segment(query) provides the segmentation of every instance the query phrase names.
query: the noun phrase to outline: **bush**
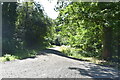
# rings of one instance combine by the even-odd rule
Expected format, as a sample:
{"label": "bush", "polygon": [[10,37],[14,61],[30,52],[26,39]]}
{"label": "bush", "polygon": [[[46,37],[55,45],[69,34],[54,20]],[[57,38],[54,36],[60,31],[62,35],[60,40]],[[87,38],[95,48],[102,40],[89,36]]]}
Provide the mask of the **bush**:
{"label": "bush", "polygon": [[60,51],[68,56],[75,56],[79,55],[78,51],[74,48],[72,48],[69,46],[64,46],[64,45],[60,47]]}

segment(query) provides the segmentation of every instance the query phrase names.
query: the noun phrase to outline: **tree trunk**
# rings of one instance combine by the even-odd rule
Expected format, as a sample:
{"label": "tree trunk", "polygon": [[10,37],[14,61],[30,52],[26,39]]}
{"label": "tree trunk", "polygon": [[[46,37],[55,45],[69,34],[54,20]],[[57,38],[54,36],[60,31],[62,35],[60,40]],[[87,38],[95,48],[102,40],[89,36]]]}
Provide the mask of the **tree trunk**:
{"label": "tree trunk", "polygon": [[110,59],[111,59],[112,55],[112,47],[111,49],[112,45],[111,47],[112,41],[112,28],[110,27],[104,27],[103,30],[103,54],[102,55],[103,59],[107,60]]}
{"label": "tree trunk", "polygon": [[[117,43],[118,48],[117,51],[118,49],[117,55],[119,59],[117,60],[120,60],[120,34],[118,34],[118,43],[117,41],[118,45]],[[120,29],[119,27],[118,30]]]}

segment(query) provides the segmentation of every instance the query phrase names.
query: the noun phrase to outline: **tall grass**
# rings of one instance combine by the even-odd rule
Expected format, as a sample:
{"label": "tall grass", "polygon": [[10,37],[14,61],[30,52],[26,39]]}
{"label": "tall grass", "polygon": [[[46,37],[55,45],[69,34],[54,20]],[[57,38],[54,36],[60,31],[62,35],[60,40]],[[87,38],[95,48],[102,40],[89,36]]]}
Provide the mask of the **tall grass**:
{"label": "tall grass", "polygon": [[[120,67],[120,64],[118,63],[112,62],[99,59],[99,58],[92,56],[94,57],[90,57],[83,55],[85,54],[80,52],[82,51],[79,49],[73,48],[69,46],[61,46],[59,51],[60,51],[70,57],[76,58],[89,61],[90,62],[97,64],[103,65],[107,66],[105,65],[109,66],[120,69],[119,65]],[[87,52],[87,54],[88,54],[88,53]]]}
{"label": "tall grass", "polygon": [[11,61],[11,60],[24,59],[24,58],[36,56],[36,55],[38,51],[36,50],[20,50],[22,51],[18,51],[15,53],[11,53],[13,54],[9,53],[6,54],[2,57],[0,57],[0,62]]}

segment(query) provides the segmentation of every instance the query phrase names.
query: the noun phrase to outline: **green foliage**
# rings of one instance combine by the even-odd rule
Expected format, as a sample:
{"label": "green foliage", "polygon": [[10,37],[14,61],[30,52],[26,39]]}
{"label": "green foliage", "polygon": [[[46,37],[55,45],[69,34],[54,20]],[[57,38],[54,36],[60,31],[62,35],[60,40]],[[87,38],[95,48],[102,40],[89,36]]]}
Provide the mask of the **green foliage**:
{"label": "green foliage", "polygon": [[35,8],[33,7],[35,7],[33,2],[29,2],[25,3],[21,3],[22,6],[19,6],[17,10],[18,11],[18,15],[16,23],[17,27],[16,25],[17,39],[20,40],[18,41],[23,43],[22,45],[26,47],[27,48],[33,49],[38,48],[41,46],[46,46],[47,42],[45,39],[45,36],[47,36],[47,32],[49,29],[48,27],[50,26],[47,26],[51,24],[48,24],[48,21],[46,17],[45,19],[43,12],[41,8],[41,6],[39,6],[40,8],[39,13],[38,10]]}
{"label": "green foliage", "polygon": [[0,57],[0,62],[2,62],[14,60],[27,58],[31,57],[35,57],[37,55],[38,51],[36,50],[37,51],[33,50],[17,50],[16,53],[12,54],[12,55],[8,53],[2,57]]}
{"label": "green foliage", "polygon": [[27,2],[19,3],[13,2],[15,3],[13,3],[7,2],[3,3],[3,34],[2,42],[3,46],[2,52],[3,50],[3,55],[6,54],[10,54],[14,55],[16,54],[20,54],[21,57],[21,53],[18,52],[24,51],[23,52],[22,56],[27,55],[28,57],[26,50],[39,50],[44,49],[49,46],[49,42],[47,38],[50,36],[51,23],[49,18],[48,17],[44,15],[42,7],[39,5],[40,6],[36,6],[36,3],[32,2]]}
{"label": "green foliage", "polygon": [[14,35],[15,33],[15,26],[14,22],[15,24],[17,14],[16,13],[16,9],[17,5],[16,2],[11,3],[9,2],[4,2],[2,8],[2,23],[3,21],[2,26],[3,26],[2,29],[2,50],[3,54],[7,53],[11,53],[15,51],[13,50],[16,49],[17,44],[16,43]]}
{"label": "green foliage", "polygon": [[[56,35],[55,33],[54,37],[57,37],[58,34],[60,37],[59,41],[60,43],[65,45],[69,45],[73,47],[78,48],[80,49],[80,53],[85,56],[97,57],[101,57],[102,55],[102,54],[106,56],[104,57],[109,57],[115,55],[116,55],[115,52],[116,50],[119,51],[117,48],[118,44],[113,43],[115,42],[119,43],[119,40],[115,40],[119,37],[118,33],[119,35],[118,31],[120,30],[118,26],[118,25],[120,22],[120,15],[119,17],[120,11],[119,12],[120,6],[119,8],[120,3],[119,2],[117,3],[113,3],[115,2],[110,3],[90,2],[87,3],[83,2],[72,2],[65,8],[60,10],[60,12],[59,16],[56,20],[55,24],[55,30],[54,28]],[[111,49],[114,52],[112,53],[111,54]],[[65,50],[68,51],[69,53],[69,50]],[[106,51],[107,49],[107,53]],[[116,38],[115,37],[116,35]],[[113,48],[115,49],[112,49]]]}
{"label": "green foliage", "polygon": [[9,55],[11,54],[7,54],[2,57],[0,57],[0,62],[9,61],[14,60],[18,58],[17,56]]}
{"label": "green foliage", "polygon": [[84,60],[92,61],[93,63],[92,57],[86,57],[86,55],[79,52],[82,50],[75,48],[73,48],[69,46],[62,45],[61,47],[60,45],[60,50],[58,51],[60,51],[66,55],[70,57],[71,57]]}
{"label": "green foliage", "polygon": [[60,51],[68,56],[72,56],[74,52],[74,50],[69,46],[61,46],[60,49]]}

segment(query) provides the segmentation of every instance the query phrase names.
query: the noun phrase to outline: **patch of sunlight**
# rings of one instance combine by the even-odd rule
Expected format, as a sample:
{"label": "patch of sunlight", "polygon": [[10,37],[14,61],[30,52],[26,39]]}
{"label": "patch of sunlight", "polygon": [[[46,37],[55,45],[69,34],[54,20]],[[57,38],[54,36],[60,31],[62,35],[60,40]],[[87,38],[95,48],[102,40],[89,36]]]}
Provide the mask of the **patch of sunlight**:
{"label": "patch of sunlight", "polygon": [[6,54],[5,56],[1,57],[0,58],[0,62],[11,61],[12,60],[16,60],[17,58],[17,56],[9,55],[11,54]]}
{"label": "patch of sunlight", "polygon": [[0,57],[0,62],[3,62],[7,60],[3,57]]}

